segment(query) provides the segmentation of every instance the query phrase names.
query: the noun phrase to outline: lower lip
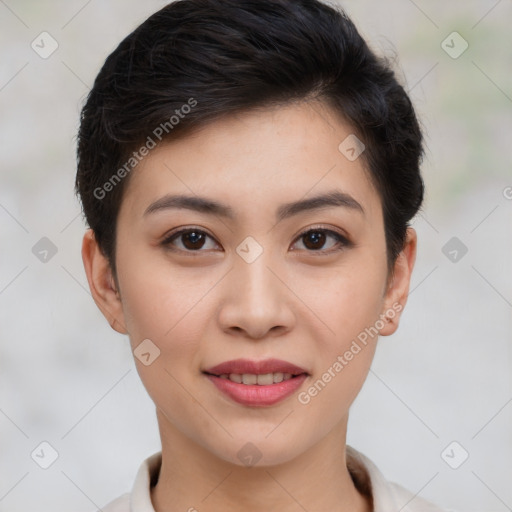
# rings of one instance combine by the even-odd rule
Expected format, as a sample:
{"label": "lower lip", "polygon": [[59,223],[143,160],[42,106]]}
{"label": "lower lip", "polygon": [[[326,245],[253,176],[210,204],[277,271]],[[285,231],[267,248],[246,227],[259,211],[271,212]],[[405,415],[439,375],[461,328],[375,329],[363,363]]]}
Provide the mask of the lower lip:
{"label": "lower lip", "polygon": [[252,406],[270,406],[283,400],[295,392],[302,384],[307,377],[305,373],[282,382],[269,385],[249,385],[236,383],[230,380],[207,374],[208,378],[217,388],[236,402],[243,405]]}

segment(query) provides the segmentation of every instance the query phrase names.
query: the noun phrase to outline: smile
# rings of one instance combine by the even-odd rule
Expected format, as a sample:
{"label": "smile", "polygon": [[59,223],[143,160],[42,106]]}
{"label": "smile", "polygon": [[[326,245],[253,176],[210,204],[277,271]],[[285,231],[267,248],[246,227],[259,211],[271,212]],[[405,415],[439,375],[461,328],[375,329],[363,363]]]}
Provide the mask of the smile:
{"label": "smile", "polygon": [[219,364],[202,372],[214,385],[220,392],[235,402],[247,406],[260,407],[273,405],[285,399],[298,390],[309,375],[305,369],[285,361],[274,359],[269,359],[261,361],[254,361],[243,359],[238,359]]}

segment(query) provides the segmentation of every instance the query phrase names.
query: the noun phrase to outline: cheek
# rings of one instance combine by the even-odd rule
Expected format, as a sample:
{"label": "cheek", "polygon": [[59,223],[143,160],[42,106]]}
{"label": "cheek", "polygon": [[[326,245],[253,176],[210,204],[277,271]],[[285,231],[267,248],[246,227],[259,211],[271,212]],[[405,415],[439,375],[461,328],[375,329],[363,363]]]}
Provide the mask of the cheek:
{"label": "cheek", "polygon": [[[197,414],[197,406],[185,390],[192,389],[191,383],[199,372],[200,343],[204,336],[204,324],[209,314],[205,309],[206,301],[201,300],[215,284],[215,280],[205,277],[191,276],[190,269],[171,269],[153,260],[151,264],[140,265],[141,258],[128,257],[117,267],[121,285],[125,322],[139,375],[148,393],[160,410],[165,411],[180,410],[179,417],[173,418],[173,423],[179,424],[182,418],[186,418]],[[143,358],[136,357],[141,350],[143,340],[150,340],[149,350],[144,349],[145,353],[150,352],[152,361],[147,365]]]}
{"label": "cheek", "polygon": [[[159,259],[146,258],[147,264],[141,265],[136,262],[141,259],[126,257],[119,267],[125,322],[133,344],[140,339],[149,338],[167,345],[172,341],[173,346],[179,353],[181,344],[191,347],[195,339],[193,333],[199,329],[197,322],[197,312],[201,307],[201,300],[215,284],[215,280],[206,272],[201,273],[198,269],[172,267]],[[189,330],[188,335],[181,334],[185,328]],[[193,317],[194,321],[189,320]]]}
{"label": "cheek", "polygon": [[328,271],[320,270],[316,273],[310,273],[296,276],[297,284],[294,289],[303,301],[316,315],[318,319],[313,325],[321,328],[321,332],[325,332],[324,341],[326,352],[338,349],[343,349],[344,345],[366,328],[374,324],[379,317],[383,301],[382,290],[385,280],[385,269],[383,265],[374,263],[371,258],[364,255],[359,255],[343,265]]}
{"label": "cheek", "polygon": [[[309,335],[315,340],[316,358],[313,381],[302,397],[298,396],[299,403],[316,408],[325,409],[337,404],[332,413],[340,417],[356,397],[364,382],[374,356],[379,329],[383,326],[380,316],[382,304],[382,287],[385,280],[385,266],[372,262],[372,257],[363,257],[353,263],[330,274],[330,278],[321,280],[316,292],[302,295],[304,302],[308,303],[321,321],[309,322],[313,329]],[[313,280],[302,278],[302,290],[312,289]]]}

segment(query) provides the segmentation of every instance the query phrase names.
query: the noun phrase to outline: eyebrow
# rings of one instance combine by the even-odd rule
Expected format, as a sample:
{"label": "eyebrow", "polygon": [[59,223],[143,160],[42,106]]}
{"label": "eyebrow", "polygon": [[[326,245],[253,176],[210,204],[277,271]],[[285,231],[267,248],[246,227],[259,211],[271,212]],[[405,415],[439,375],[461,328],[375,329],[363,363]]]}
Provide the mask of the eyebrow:
{"label": "eyebrow", "polygon": [[[279,222],[285,219],[307,211],[317,210],[332,207],[343,207],[360,213],[365,215],[365,211],[361,204],[350,195],[337,189],[311,198],[284,204],[279,207],[276,212],[276,221]],[[163,210],[174,209],[186,209],[234,220],[235,216],[233,209],[231,207],[210,199],[198,196],[174,195],[166,195],[149,205],[144,212],[143,217]]]}

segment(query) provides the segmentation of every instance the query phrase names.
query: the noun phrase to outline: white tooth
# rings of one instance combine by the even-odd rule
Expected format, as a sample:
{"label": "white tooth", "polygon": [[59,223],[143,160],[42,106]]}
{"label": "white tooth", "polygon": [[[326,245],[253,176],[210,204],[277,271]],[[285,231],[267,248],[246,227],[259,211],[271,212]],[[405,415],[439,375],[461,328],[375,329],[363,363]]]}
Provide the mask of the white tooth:
{"label": "white tooth", "polygon": [[273,374],[273,382],[275,383],[279,383],[283,381],[284,375],[283,373],[278,372]]}
{"label": "white tooth", "polygon": [[272,372],[267,374],[261,374],[257,376],[257,384],[260,385],[272,385],[274,381]]}
{"label": "white tooth", "polygon": [[257,375],[251,374],[243,374],[242,376],[242,380],[243,384],[252,385],[257,384]]}
{"label": "white tooth", "polygon": [[283,380],[289,380],[292,376],[292,374],[288,373],[284,373],[283,376]]}
{"label": "white tooth", "polygon": [[229,377],[230,380],[237,383],[242,383],[242,375],[238,374],[230,374]]}
{"label": "white tooth", "polygon": [[224,374],[220,375],[220,378],[224,379],[228,379],[229,375],[228,377],[228,374]]}

